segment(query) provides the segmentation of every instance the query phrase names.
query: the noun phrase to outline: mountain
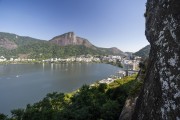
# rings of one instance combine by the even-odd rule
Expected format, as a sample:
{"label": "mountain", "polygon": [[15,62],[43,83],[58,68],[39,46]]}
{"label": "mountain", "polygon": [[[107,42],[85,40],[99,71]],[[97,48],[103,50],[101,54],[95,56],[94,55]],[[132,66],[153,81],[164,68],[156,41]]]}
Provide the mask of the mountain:
{"label": "mountain", "polygon": [[108,48],[103,48],[97,47],[88,41],[87,39],[79,37],[80,36],[76,36],[74,32],[70,32],[63,34],[55,37],[50,40],[50,42],[56,44],[60,46],[66,46],[70,45],[77,46],[84,46],[93,50],[97,50],[95,51],[100,52],[104,54],[108,54],[119,55],[125,56],[124,52],[123,52],[117,48],[116,47]]}
{"label": "mountain", "polygon": [[[19,54],[30,54],[32,53],[28,53],[28,49],[32,48],[33,46],[33,44],[37,44],[40,43],[45,42],[45,41],[29,37],[16,35],[16,34],[1,32],[0,33],[0,56],[5,56],[6,58],[15,57],[19,57]],[[26,45],[32,46],[30,47],[25,48]],[[21,49],[21,47],[24,47],[24,49]]]}
{"label": "mountain", "polygon": [[148,45],[138,51],[133,54],[144,58],[145,58],[149,57],[150,47],[150,45]]}
{"label": "mountain", "polygon": [[81,45],[85,46],[89,48],[94,48],[94,45],[93,45],[86,39],[76,36],[74,32],[70,32],[63,34],[55,37],[50,40],[51,43],[53,43],[57,44],[61,46],[76,45]]}
{"label": "mountain", "polygon": [[4,48],[8,50],[16,49],[17,48],[17,44],[15,42],[8,40],[10,39],[4,38],[0,38],[0,47]]}
{"label": "mountain", "polygon": [[117,54],[124,56],[126,55],[124,52],[115,47],[111,47],[113,48],[110,48],[106,51],[109,51],[109,53],[115,54],[119,55]]}
{"label": "mountain", "polygon": [[95,55],[124,55],[124,53],[120,50],[114,47],[112,48],[99,48],[92,44],[86,39],[76,36],[73,32],[69,32],[62,35],[57,36],[48,41],[33,38],[24,36],[20,36],[15,34],[0,32],[0,56],[4,56],[8,58],[13,57],[11,56],[17,57],[21,57],[21,55],[26,56],[30,58],[42,58],[42,59],[54,57],[66,57],[80,55],[84,55],[88,54]]}
{"label": "mountain", "polygon": [[[14,49],[20,46],[27,45],[35,43],[38,43],[44,41],[44,40],[37,39],[30,37],[25,36],[21,36],[14,34],[10,33],[0,32],[0,41],[1,41],[0,45],[3,46],[7,46],[9,42],[14,46],[17,46],[12,48],[13,49]],[[5,41],[7,42],[2,42]]]}

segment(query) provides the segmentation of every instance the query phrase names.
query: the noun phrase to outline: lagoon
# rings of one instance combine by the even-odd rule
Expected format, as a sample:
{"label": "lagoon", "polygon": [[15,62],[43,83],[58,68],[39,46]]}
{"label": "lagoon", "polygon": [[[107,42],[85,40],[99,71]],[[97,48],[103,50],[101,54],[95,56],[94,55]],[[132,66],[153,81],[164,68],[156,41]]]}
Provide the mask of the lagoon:
{"label": "lagoon", "polygon": [[10,115],[10,110],[20,108],[25,108],[27,104],[31,104],[37,102],[43,98],[44,98],[47,93],[56,92],[64,92],[66,93],[74,91],[81,87],[82,85],[87,84],[91,84],[95,82],[108,77],[111,75],[115,75],[118,70],[122,69],[108,64],[96,63],[69,63],[55,64],[51,63],[53,64],[14,64],[0,65],[0,113],[4,113],[5,114]]}

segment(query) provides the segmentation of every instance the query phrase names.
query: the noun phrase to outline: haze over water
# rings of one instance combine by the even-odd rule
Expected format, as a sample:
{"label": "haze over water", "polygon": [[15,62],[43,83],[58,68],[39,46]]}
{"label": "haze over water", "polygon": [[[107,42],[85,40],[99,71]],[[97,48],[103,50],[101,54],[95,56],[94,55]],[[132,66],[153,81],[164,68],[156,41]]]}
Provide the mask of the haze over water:
{"label": "haze over water", "polygon": [[43,98],[47,93],[56,92],[54,91],[61,92],[71,92],[79,88],[84,84],[91,84],[99,80],[106,78],[111,75],[115,75],[118,70],[120,70],[120,68],[110,65],[106,64],[86,63],[70,63],[66,64],[16,64],[4,65],[0,65],[0,113],[10,114],[10,110],[20,108],[24,108],[27,104],[37,102]]}

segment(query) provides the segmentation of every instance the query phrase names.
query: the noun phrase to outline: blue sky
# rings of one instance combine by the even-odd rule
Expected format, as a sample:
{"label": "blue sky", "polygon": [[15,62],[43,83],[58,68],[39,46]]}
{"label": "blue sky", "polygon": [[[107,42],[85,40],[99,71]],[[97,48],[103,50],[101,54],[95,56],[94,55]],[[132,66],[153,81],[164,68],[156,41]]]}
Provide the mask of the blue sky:
{"label": "blue sky", "polygon": [[24,36],[29,36],[35,38],[46,40],[49,40],[55,36],[71,31],[75,32],[77,36],[83,37],[89,40],[90,42],[99,47],[116,47],[123,51],[129,51],[134,52],[149,44],[146,39],[144,34],[145,28],[145,20],[143,16],[145,10],[145,6],[146,0],[0,0],[0,32],[6,32],[13,33]]}

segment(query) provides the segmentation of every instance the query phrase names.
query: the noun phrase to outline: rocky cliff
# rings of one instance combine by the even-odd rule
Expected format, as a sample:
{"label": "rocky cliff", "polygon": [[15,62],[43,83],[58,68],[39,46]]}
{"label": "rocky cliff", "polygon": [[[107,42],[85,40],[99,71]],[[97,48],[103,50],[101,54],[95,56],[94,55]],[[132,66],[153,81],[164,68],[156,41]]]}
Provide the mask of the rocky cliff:
{"label": "rocky cliff", "polygon": [[15,49],[17,48],[17,44],[12,41],[10,41],[10,40],[6,38],[0,37],[0,47],[10,50]]}
{"label": "rocky cliff", "polygon": [[146,21],[146,28],[145,33],[147,38],[151,45],[151,48],[149,58],[148,68],[143,87],[136,104],[135,111],[133,115],[133,120],[180,120],[180,0],[147,0],[146,11],[145,15]]}
{"label": "rocky cliff", "polygon": [[90,47],[94,47],[89,41],[83,38],[76,36],[74,32],[70,32],[63,34],[55,37],[50,40],[50,42],[57,44],[61,46],[74,45],[83,45],[90,48]]}

